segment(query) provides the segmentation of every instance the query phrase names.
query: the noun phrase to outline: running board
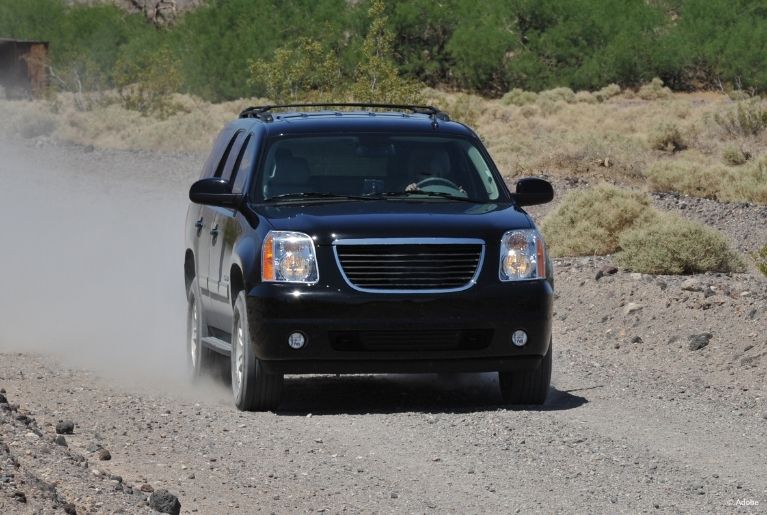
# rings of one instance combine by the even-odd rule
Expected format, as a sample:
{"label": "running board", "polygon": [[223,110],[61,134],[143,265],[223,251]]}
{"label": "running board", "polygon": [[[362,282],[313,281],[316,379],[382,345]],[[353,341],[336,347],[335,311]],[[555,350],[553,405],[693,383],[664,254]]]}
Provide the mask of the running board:
{"label": "running board", "polygon": [[206,347],[211,350],[215,352],[226,356],[230,356],[231,354],[232,347],[230,343],[221,339],[211,336],[201,338],[201,343]]}

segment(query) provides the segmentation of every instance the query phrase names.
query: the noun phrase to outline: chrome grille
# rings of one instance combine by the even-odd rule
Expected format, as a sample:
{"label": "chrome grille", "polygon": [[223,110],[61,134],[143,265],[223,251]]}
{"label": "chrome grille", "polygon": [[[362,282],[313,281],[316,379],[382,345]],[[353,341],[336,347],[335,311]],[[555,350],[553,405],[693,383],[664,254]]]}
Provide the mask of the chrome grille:
{"label": "chrome grille", "polygon": [[432,239],[410,239],[342,240],[334,242],[334,249],[339,266],[348,284],[354,288],[362,291],[385,292],[435,292],[456,291],[468,288],[473,285],[480,270],[484,255],[484,242],[480,240]]}

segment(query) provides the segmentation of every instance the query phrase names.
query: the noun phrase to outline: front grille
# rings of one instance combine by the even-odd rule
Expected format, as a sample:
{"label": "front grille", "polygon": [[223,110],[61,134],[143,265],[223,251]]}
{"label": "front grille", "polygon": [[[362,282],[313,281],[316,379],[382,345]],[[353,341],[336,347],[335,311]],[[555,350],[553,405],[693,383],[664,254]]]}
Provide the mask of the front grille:
{"label": "front grille", "polygon": [[484,329],[472,329],[470,330],[392,330],[370,331],[332,331],[329,335],[332,348],[337,351],[437,351],[460,350],[473,350],[484,349],[489,345],[492,338],[493,331]]}
{"label": "front grille", "polygon": [[472,243],[425,243],[421,242],[405,243],[348,243],[336,242],[334,248],[341,269],[347,281],[352,287],[365,291],[454,291],[470,287],[476,278],[484,256],[484,243],[478,240],[470,240]]}

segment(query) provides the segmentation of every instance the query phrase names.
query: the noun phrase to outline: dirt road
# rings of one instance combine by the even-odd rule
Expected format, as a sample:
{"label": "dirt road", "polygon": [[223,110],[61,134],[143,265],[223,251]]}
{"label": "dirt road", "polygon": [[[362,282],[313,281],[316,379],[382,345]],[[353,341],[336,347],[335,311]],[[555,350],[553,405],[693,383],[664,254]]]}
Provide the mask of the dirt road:
{"label": "dirt road", "polygon": [[[186,188],[200,167],[201,156],[169,156],[103,151],[24,141],[0,143],[0,205],[5,229],[0,264],[4,277],[0,300],[0,385],[10,405],[0,410],[0,513],[62,513],[65,506],[77,511],[147,513],[149,490],[167,489],[180,499],[182,513],[330,512],[513,513],[764,512],[767,505],[767,402],[764,395],[767,358],[767,282],[753,272],[734,276],[700,275],[698,289],[680,278],[640,276],[622,272],[595,280],[595,273],[609,258],[558,260],[553,389],[543,409],[509,409],[500,405],[494,375],[288,377],[284,405],[278,413],[239,413],[232,406],[225,384],[188,385],[183,378],[184,305],[181,260]],[[67,448],[52,442],[59,420],[75,421],[75,434],[65,436]],[[692,350],[690,339],[705,332],[712,335],[703,348]],[[745,206],[744,221],[761,219],[764,209]],[[99,449],[108,449],[111,460],[99,461]]]}

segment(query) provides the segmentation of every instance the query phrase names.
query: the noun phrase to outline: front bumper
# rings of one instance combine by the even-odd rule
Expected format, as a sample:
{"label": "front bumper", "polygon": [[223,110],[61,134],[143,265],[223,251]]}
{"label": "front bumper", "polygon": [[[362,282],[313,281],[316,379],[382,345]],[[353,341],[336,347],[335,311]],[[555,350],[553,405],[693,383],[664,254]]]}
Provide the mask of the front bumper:
{"label": "front bumper", "polygon": [[[255,353],[268,372],[297,374],[310,373],[480,372],[535,369],[550,346],[553,290],[549,281],[537,280],[517,283],[478,284],[465,291],[435,294],[387,294],[359,292],[343,286],[260,283],[249,291],[246,299],[248,316]],[[308,341],[302,349],[294,350],[288,346],[288,336],[294,332],[302,332]],[[528,332],[528,343],[521,348],[511,344],[511,335],[517,328]],[[387,334],[392,336],[392,342],[387,342]]]}

